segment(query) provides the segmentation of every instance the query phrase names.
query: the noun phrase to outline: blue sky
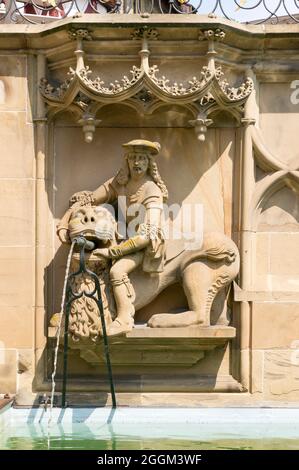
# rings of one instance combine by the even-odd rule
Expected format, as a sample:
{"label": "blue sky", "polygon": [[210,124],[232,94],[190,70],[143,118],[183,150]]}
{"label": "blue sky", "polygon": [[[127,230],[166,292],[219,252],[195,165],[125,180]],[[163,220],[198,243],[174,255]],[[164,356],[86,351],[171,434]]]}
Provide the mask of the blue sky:
{"label": "blue sky", "polygon": [[[250,21],[263,18],[267,18],[269,15],[265,6],[269,9],[273,11],[281,4],[280,8],[275,12],[278,16],[288,15],[280,0],[236,0],[238,1],[230,0],[222,0],[221,3],[227,15],[228,16],[238,21],[243,22]],[[216,0],[201,0],[202,4],[198,11],[199,13],[204,14],[209,13],[216,3]],[[290,13],[299,13],[299,0],[285,0],[285,4]],[[256,7],[253,9],[244,10],[238,8],[237,3],[242,4],[246,7]],[[191,0],[190,2],[195,6],[199,6],[200,0]],[[219,7],[216,12],[217,16],[223,16]]]}

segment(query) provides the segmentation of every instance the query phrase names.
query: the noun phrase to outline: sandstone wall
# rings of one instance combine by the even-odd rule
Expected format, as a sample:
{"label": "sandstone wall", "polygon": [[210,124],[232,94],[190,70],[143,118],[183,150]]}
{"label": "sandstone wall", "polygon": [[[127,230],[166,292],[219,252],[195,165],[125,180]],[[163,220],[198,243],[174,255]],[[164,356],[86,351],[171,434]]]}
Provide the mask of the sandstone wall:
{"label": "sandstone wall", "polygon": [[[85,61],[107,82],[122,77],[139,59],[139,46],[131,38],[131,33],[145,21],[137,17],[133,21],[120,15],[117,28],[100,17],[96,23],[87,17],[43,26],[0,25],[0,137],[1,141],[0,196],[0,393],[17,393],[20,404],[31,404],[38,394],[50,390],[50,377],[53,354],[53,339],[47,339],[49,317],[59,310],[67,251],[56,238],[55,225],[66,209],[69,197],[76,191],[95,188],[116,173],[122,159],[121,144],[133,138],[143,138],[161,142],[162,148],[158,163],[161,174],[169,189],[170,202],[201,203],[204,207],[204,226],[206,230],[217,230],[233,238],[241,252],[241,272],[231,295],[232,324],[238,331],[235,339],[200,356],[200,344],[179,343],[185,361],[181,364],[171,355],[168,368],[160,369],[157,356],[144,372],[143,365],[117,364],[115,369],[120,381],[122,403],[153,404],[259,405],[270,403],[287,405],[299,401],[299,152],[297,142],[299,110],[296,95],[296,81],[299,75],[298,58],[299,32],[296,25],[245,26],[215,19],[189,18],[187,27],[182,18],[174,19],[170,28],[158,14],[147,21],[160,31],[160,39],[152,44],[150,60],[158,64],[162,74],[178,82],[187,80],[198,74],[206,61],[206,45],[198,38],[200,30],[220,28],[226,32],[225,40],[217,46],[217,61],[221,63],[228,79],[237,87],[248,73],[254,78],[255,90],[248,111],[256,129],[246,150],[250,165],[244,169],[245,123],[239,122],[226,109],[213,114],[213,125],[208,129],[206,142],[200,143],[188,122],[192,117],[191,111],[178,105],[166,106],[146,115],[121,104],[103,106],[96,115],[101,121],[92,144],[85,143],[77,115],[71,109],[51,119],[38,91],[39,79],[46,75],[52,83],[64,79],[69,66],[75,67],[74,45],[66,33],[71,26],[89,28],[95,38],[86,47]],[[97,391],[96,377],[102,378],[98,390],[106,390],[104,365],[93,366],[73,351],[70,357],[70,391]],[[187,306],[182,288],[176,286],[161,294],[154,303],[138,312],[140,321],[145,321],[153,313]]]}

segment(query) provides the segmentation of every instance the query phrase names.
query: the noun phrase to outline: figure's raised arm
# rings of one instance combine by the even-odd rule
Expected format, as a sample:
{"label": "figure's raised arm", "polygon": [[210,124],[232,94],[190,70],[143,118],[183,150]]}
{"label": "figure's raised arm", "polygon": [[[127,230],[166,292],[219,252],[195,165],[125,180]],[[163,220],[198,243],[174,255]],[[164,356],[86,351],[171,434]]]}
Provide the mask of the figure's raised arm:
{"label": "figure's raised arm", "polygon": [[112,184],[113,178],[111,178],[106,182],[98,187],[93,193],[94,200],[96,205],[105,204],[103,203],[111,202],[117,197],[115,193],[115,191]]}

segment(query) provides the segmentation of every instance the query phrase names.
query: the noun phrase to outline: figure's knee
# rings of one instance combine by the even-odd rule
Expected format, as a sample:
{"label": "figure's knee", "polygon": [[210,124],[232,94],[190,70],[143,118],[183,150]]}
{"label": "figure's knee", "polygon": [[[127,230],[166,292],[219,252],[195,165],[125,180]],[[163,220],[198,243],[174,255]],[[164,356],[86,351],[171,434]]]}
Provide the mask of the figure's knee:
{"label": "figure's knee", "polygon": [[123,277],[123,275],[127,274],[127,272],[123,263],[119,262],[117,262],[111,267],[110,272],[110,280],[119,279]]}
{"label": "figure's knee", "polygon": [[110,270],[110,278],[111,280],[115,279],[119,279],[128,274],[141,264],[143,257],[143,253],[139,252],[137,252],[117,260],[113,265]]}

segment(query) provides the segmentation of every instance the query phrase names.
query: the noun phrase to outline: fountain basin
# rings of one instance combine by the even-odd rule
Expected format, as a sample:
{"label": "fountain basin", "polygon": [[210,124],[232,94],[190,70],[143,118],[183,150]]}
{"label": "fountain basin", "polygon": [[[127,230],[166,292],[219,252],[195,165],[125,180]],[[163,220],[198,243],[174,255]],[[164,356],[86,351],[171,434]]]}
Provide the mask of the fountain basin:
{"label": "fountain basin", "polygon": [[0,449],[94,449],[98,450],[131,449],[179,449],[183,450],[210,449],[299,449],[299,408],[265,409],[259,408],[121,408],[114,410],[107,408],[54,408],[48,433],[49,409],[41,408],[16,409],[7,405],[0,413]]}

